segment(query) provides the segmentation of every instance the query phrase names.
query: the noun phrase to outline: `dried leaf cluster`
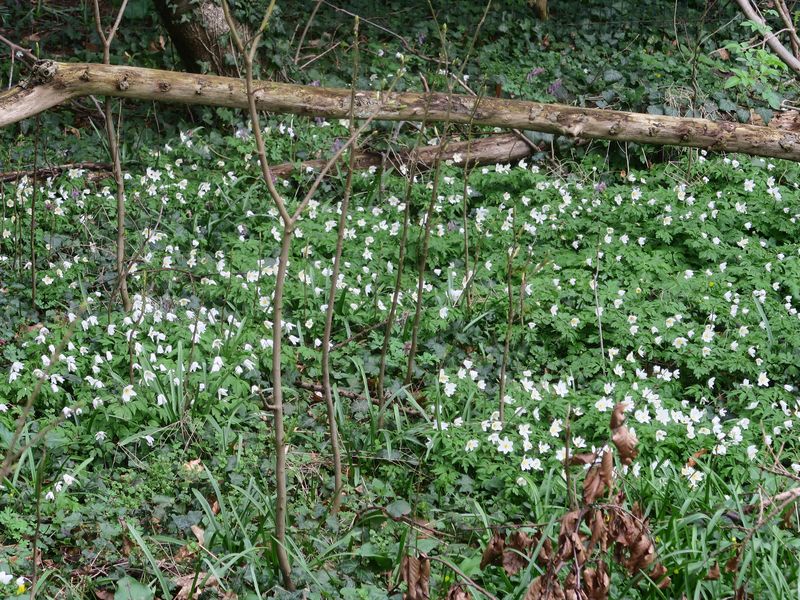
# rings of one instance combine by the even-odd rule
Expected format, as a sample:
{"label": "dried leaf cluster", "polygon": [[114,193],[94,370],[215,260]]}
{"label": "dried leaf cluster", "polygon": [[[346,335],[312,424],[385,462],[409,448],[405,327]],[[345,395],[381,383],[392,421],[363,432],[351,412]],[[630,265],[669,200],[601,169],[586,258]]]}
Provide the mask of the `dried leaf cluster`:
{"label": "dried leaf cluster", "polygon": [[[508,576],[515,576],[535,560],[544,573],[532,580],[523,600],[605,600],[609,598],[611,577],[609,565],[613,562],[632,576],[643,572],[663,590],[671,583],[666,568],[656,560],[657,553],[648,522],[637,502],[627,509],[624,491],[615,489],[614,470],[614,452],[623,465],[631,465],[638,453],[636,436],[625,424],[624,404],[615,405],[610,424],[611,444],[595,452],[572,455],[568,460],[568,467],[583,466],[586,470],[582,491],[582,505],[561,516],[557,541],[540,532],[530,533],[515,528],[506,534],[496,529],[483,553],[480,568],[485,569],[491,566],[502,567]],[[430,596],[430,560],[424,556],[405,556],[401,566],[401,580],[408,586],[403,600],[428,600]],[[463,584],[454,584],[445,596],[449,600],[470,600],[471,596]]]}
{"label": "dried leaf cluster", "polygon": [[656,550],[647,521],[637,503],[626,509],[624,491],[616,491],[613,472],[615,451],[622,465],[630,465],[637,456],[637,438],[625,424],[624,405],[619,403],[613,411],[610,427],[612,445],[595,452],[575,455],[569,458],[569,465],[588,467],[583,481],[582,506],[563,515],[555,545],[548,537],[541,541],[538,533],[532,537],[520,531],[512,532],[506,540],[495,534],[483,555],[482,568],[491,564],[502,565],[509,575],[513,575],[535,559],[546,571],[532,581],[524,600],[607,600],[610,590],[609,561],[613,561],[633,576],[643,571],[663,589],[670,584],[665,567],[656,561]]}
{"label": "dried leaf cluster", "polygon": [[[517,530],[509,534],[507,538],[503,537],[500,533],[495,532],[483,554],[480,566],[483,570],[490,565],[502,566],[509,576],[513,576],[528,565],[531,560],[536,559],[543,567],[549,564],[552,554],[552,542],[548,537],[542,541],[539,534],[529,535],[523,531]],[[535,551],[537,556],[532,556]]]}
{"label": "dried leaf cluster", "polygon": [[424,557],[405,556],[402,561],[401,568],[401,579],[407,586],[407,591],[403,596],[404,600],[428,600],[430,597],[430,589],[429,585],[430,577],[430,560]]}

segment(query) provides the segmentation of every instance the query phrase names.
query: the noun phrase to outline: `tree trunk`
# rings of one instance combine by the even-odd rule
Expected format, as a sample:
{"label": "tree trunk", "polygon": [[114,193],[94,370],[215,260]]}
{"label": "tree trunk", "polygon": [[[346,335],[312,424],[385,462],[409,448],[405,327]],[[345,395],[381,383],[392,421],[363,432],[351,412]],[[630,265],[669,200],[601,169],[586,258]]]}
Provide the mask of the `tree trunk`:
{"label": "tree trunk", "polygon": [[539,19],[545,20],[549,19],[548,0],[528,0],[529,5],[534,9],[534,11]]}
{"label": "tree trunk", "polygon": [[[166,29],[173,44],[187,70],[194,73],[209,72],[225,76],[239,76],[229,47],[223,40],[230,30],[221,7],[212,0],[203,0],[198,3],[187,0],[153,0],[161,21]],[[246,40],[251,36],[241,24],[238,28]]]}
{"label": "tree trunk", "polygon": [[[376,91],[355,92],[354,115],[360,119],[447,122],[532,130],[573,137],[705,148],[714,151],[735,152],[800,161],[800,135],[775,128],[709,120],[644,114],[495,98],[484,98],[442,93],[383,93]],[[248,104],[245,82],[239,79],[129,67],[95,64],[40,61],[28,80],[0,94],[0,127],[31,117],[71,99],[88,95],[109,96],[178,103],[246,108]],[[351,90],[257,81],[254,85],[254,99],[258,110],[333,118],[346,118],[350,115]]]}

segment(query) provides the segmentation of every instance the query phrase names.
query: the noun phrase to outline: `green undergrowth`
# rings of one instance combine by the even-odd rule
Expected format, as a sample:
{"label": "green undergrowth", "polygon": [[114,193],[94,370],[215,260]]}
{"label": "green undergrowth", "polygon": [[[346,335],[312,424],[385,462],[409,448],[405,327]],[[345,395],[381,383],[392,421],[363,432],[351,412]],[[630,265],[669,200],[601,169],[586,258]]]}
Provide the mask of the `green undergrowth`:
{"label": "green undergrowth", "polygon": [[[320,384],[320,346],[343,180],[327,179],[297,226],[286,283],[285,373],[290,501],[288,549],[297,583],[314,597],[397,598],[400,558],[411,550],[444,557],[499,597],[521,597],[540,569],[535,562],[512,578],[496,567],[480,570],[480,555],[494,527],[523,527],[553,535],[569,501],[562,463],[567,433],[576,452],[606,445],[611,407],[623,401],[641,453],[632,466],[617,465],[616,478],[650,520],[659,556],[674,581],[666,592],[620,571],[611,572],[613,597],[723,597],[740,584],[758,597],[782,597],[798,586],[796,522],[743,509],[792,485],[788,477],[800,469],[796,440],[800,279],[797,167],[790,163],[689,153],[677,161],[621,175],[593,157],[560,169],[537,161],[464,170],[458,160],[442,167],[432,217],[417,358],[410,385],[403,385],[415,304],[424,221],[436,173],[419,173],[414,184],[395,170],[356,172],[334,319],[332,374],[347,480],[342,513],[330,514],[331,468],[324,404],[308,387]],[[2,185],[0,434],[6,445],[27,398],[35,398],[20,440],[31,443],[2,487],[0,570],[31,579],[33,543],[43,553],[37,580],[41,596],[87,597],[94,591],[134,586],[143,597],[166,596],[193,584],[209,596],[257,597],[278,592],[272,529],[274,480],[270,413],[271,305],[280,222],[261,181],[247,132],[226,138],[197,128],[157,150],[139,153],[126,175],[133,312],[121,313],[114,292],[114,199],[110,181],[76,169],[42,181],[36,193],[30,178]],[[346,122],[268,122],[271,159],[324,149],[346,134]],[[382,421],[374,397],[383,329],[397,273],[402,265],[400,304],[388,351],[386,388],[391,396]],[[36,298],[32,299],[28,210],[35,198]],[[276,182],[291,204],[307,186],[311,173]],[[455,576],[437,563],[431,577],[435,597],[442,597]],[[498,397],[509,309],[509,275],[512,309],[504,398]],[[407,256],[401,266],[397,259],[406,199],[410,204]],[[744,547],[737,573],[723,568]],[[719,580],[706,579],[714,563],[723,566]]]}
{"label": "green undergrowth", "polygon": [[[659,560],[673,581],[665,590],[611,562],[611,598],[697,598],[797,596],[800,582],[796,509],[769,504],[800,475],[796,429],[800,375],[800,271],[798,166],[777,160],[594,142],[590,146],[528,133],[543,150],[524,162],[466,169],[457,157],[437,171],[411,174],[390,166],[356,172],[334,315],[332,377],[346,473],[343,509],[331,514],[332,464],[325,409],[319,390],[321,343],[344,182],[343,167],[323,183],[297,225],[287,277],[283,364],[286,407],[290,503],[287,545],[298,593],[281,589],[273,537],[275,484],[271,396],[271,320],[281,222],[263,183],[245,116],[231,109],[175,108],[125,102],[120,123],[128,214],[126,229],[133,311],[124,314],[115,291],[116,197],[109,174],[77,167],[0,183],[0,448],[7,449],[27,401],[33,406],[19,433],[23,451],[0,489],[0,597],[28,597],[57,598],[402,598],[401,557],[422,553],[447,560],[496,597],[522,599],[542,566],[531,560],[513,577],[497,566],[479,567],[492,533],[519,530],[557,538],[559,521],[580,489],[580,467],[564,476],[565,445],[583,454],[604,448],[613,406],[623,403],[640,452],[632,465],[615,464],[615,482],[648,518]],[[466,3],[427,4],[353,2],[347,8],[362,15],[359,88],[376,89],[430,89],[675,115],[760,123],[796,99],[797,87],[782,64],[747,39],[758,32],[727,4],[552,1],[552,20],[536,21],[525,2],[494,3],[483,21],[484,4]],[[308,7],[279,2],[260,75],[283,80],[346,87],[352,80],[352,17],[322,2],[296,65],[293,58]],[[80,100],[1,132],[0,172],[108,159],[102,123],[91,100]],[[1,22],[48,59],[98,60],[90,6],[40,4],[0,6]],[[268,158],[272,164],[330,156],[348,137],[348,122],[273,116],[264,121]],[[111,56],[114,63],[180,69],[144,0],[132,1]],[[374,123],[368,150],[403,151],[420,133],[408,124]],[[406,385],[425,224],[433,200],[416,361]],[[384,328],[400,268],[400,301],[388,345],[385,408],[376,397]],[[302,171],[275,183],[292,207],[302,198],[316,174]],[[433,562],[431,596],[442,599],[461,575]],[[420,137],[423,144],[438,144],[446,130],[430,124]],[[398,261],[407,203],[409,219],[406,259]],[[19,76],[19,63],[2,63],[3,80]],[[252,7],[238,6],[240,18],[260,21]],[[451,127],[449,134],[464,139],[479,132]]]}

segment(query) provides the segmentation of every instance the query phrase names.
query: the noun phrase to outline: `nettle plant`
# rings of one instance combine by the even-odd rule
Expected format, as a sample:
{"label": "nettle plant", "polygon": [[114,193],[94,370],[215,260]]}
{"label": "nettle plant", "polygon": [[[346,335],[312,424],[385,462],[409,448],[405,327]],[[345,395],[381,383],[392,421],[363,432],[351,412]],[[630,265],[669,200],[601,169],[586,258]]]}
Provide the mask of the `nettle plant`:
{"label": "nettle plant", "polygon": [[[753,46],[747,42],[729,42],[724,47],[736,65],[731,67],[732,73],[725,81],[724,88],[741,90],[743,93],[756,95],[768,104],[771,109],[780,110],[783,99],[782,95],[778,92],[782,86],[782,81],[788,70],[787,65],[763,47]],[[741,25],[760,35],[772,35],[767,25],[746,20]]]}

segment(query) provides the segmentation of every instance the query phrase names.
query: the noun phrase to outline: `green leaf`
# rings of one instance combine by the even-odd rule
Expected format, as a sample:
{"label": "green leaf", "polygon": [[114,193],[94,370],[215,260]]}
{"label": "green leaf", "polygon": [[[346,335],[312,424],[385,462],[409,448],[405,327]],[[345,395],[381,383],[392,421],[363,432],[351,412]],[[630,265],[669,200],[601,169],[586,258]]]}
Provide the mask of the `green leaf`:
{"label": "green leaf", "polygon": [[417,540],[416,545],[416,549],[421,552],[428,554],[439,545],[439,541],[434,538],[423,538]]}
{"label": "green leaf", "polygon": [[772,109],[776,110],[780,109],[782,101],[782,97],[772,89],[765,89],[762,93],[763,98],[767,101],[769,105]]}
{"label": "green leaf", "polygon": [[411,507],[409,503],[402,499],[400,499],[393,502],[386,507],[388,514],[393,517],[396,518],[410,514],[411,510]]}
{"label": "green leaf", "polygon": [[144,585],[131,577],[125,576],[117,582],[117,588],[114,597],[115,600],[153,600],[154,596],[154,592]]}
{"label": "green leaf", "polygon": [[724,89],[728,89],[737,86],[740,82],[740,78],[737,76],[731,76],[724,82],[723,87]]}

